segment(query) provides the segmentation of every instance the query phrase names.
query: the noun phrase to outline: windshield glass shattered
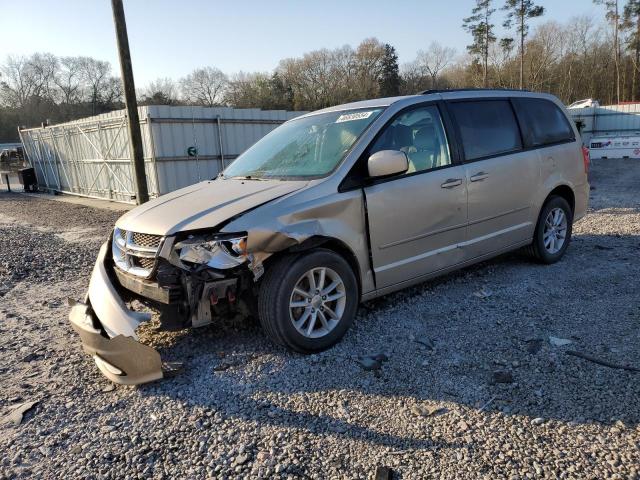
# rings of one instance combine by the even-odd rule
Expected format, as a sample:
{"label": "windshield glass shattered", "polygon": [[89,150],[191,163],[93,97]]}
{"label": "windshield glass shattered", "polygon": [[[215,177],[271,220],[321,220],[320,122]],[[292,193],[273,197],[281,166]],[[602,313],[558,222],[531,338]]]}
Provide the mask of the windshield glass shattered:
{"label": "windshield glass shattered", "polygon": [[360,109],[320,114],[293,120],[282,125],[263,138],[240,156],[224,171],[224,178],[271,179],[302,178],[319,178],[327,175],[335,169],[358,138],[380,113],[383,109]]}

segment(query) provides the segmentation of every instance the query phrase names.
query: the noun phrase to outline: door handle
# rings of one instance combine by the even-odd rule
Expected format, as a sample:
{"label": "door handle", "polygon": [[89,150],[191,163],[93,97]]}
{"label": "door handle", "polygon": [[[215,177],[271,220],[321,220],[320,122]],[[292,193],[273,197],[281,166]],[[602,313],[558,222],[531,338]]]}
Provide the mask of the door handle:
{"label": "door handle", "polygon": [[473,182],[483,181],[485,179],[489,177],[489,174],[485,172],[480,172],[470,177],[470,181]]}
{"label": "door handle", "polygon": [[448,179],[443,183],[441,184],[441,188],[446,188],[448,189],[453,188],[462,184],[462,179]]}

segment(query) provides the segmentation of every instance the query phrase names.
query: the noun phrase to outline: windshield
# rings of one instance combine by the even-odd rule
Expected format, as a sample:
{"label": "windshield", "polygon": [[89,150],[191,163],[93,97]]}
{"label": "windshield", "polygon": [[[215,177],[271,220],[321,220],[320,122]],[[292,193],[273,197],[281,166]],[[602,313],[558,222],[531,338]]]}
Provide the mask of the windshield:
{"label": "windshield", "polygon": [[314,115],[290,121],[275,129],[236,159],[224,172],[224,178],[238,177],[255,179],[266,178],[319,178],[327,175],[335,169],[358,138],[383,109],[360,109]]}

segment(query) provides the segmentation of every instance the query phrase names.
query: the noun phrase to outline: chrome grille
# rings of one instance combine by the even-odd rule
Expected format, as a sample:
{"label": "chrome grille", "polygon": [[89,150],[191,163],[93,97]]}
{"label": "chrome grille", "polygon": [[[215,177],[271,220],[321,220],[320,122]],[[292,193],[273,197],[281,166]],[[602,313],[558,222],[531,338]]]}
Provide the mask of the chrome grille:
{"label": "chrome grille", "polygon": [[162,237],[157,235],[153,235],[141,233],[133,232],[132,235],[132,241],[134,245],[145,247],[157,249],[159,246]]}
{"label": "chrome grille", "polygon": [[154,235],[127,231],[117,228],[114,231],[112,245],[112,256],[117,267],[126,272],[143,277],[149,277],[151,274],[155,265],[156,259],[163,237],[158,235]]}

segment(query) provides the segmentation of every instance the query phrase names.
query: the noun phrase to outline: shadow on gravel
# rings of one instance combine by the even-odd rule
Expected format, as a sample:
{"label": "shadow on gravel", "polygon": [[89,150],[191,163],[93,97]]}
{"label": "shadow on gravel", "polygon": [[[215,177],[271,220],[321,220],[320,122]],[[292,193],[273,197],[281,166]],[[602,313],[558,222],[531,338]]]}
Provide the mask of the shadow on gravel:
{"label": "shadow on gravel", "polygon": [[[161,400],[169,398],[211,410],[222,419],[241,419],[254,423],[255,428],[278,426],[401,449],[432,450],[475,446],[469,432],[486,417],[506,416],[529,432],[533,418],[583,424],[613,424],[620,420],[633,429],[640,424],[640,373],[611,368],[565,353],[572,350],[619,365],[631,363],[640,368],[640,305],[637,287],[640,275],[637,183],[640,173],[635,160],[595,165],[592,174],[592,208],[585,227],[578,223],[573,243],[562,261],[549,267],[535,264],[516,252],[363,304],[354,325],[341,343],[326,352],[310,356],[297,355],[272,346],[255,323],[246,321],[185,333],[159,350],[167,361],[185,361],[185,370],[175,378],[138,388],[141,395]],[[378,373],[362,370],[357,358],[383,352],[388,358]],[[439,415],[425,416],[418,407],[428,411],[443,407]],[[569,344],[554,346],[551,336]]]}
{"label": "shadow on gravel", "polygon": [[[515,252],[362,305],[352,330],[337,347],[311,357],[289,353],[270,344],[254,321],[245,320],[229,325],[184,333],[170,346],[160,348],[163,359],[185,361],[185,371],[174,378],[139,388],[142,396],[172,398],[215,410],[224,417],[256,422],[257,427],[272,425],[304,430],[321,435],[335,435],[398,449],[431,450],[472,446],[462,429],[455,443],[431,435],[434,427],[447,423],[455,429],[458,414],[472,427],[474,415],[497,414],[517,417],[527,427],[534,417],[568,422],[612,424],[621,419],[628,426],[640,424],[640,373],[613,369],[565,354],[567,350],[579,351],[620,364],[638,361],[638,326],[640,314],[636,283],[628,280],[640,274],[637,264],[630,272],[625,260],[630,260],[640,244],[638,236],[579,235],[563,261],[551,266],[537,265]],[[357,363],[358,357],[382,352],[390,357],[379,372],[363,371]],[[446,406],[441,416],[420,417],[411,410],[412,406],[436,407]],[[550,344],[550,335],[572,342],[562,348]],[[488,298],[478,298],[473,292],[485,288]]]}

